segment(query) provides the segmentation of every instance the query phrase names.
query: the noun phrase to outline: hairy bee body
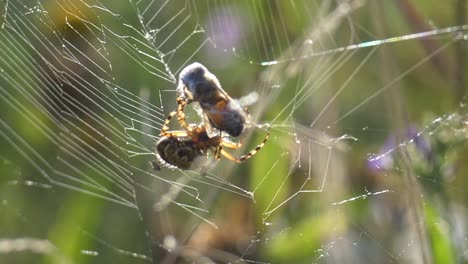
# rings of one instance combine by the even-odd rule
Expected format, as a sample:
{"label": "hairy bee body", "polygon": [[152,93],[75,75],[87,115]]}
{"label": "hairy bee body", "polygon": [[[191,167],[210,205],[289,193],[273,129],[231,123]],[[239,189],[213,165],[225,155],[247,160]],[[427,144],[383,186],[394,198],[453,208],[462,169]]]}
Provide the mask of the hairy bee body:
{"label": "hairy bee body", "polygon": [[238,101],[233,99],[224,91],[215,75],[210,72],[201,63],[194,63],[184,68],[180,74],[177,92],[189,102],[197,101],[213,127],[221,131],[224,131],[233,137],[237,137],[241,135],[244,130],[246,119],[246,113]]}

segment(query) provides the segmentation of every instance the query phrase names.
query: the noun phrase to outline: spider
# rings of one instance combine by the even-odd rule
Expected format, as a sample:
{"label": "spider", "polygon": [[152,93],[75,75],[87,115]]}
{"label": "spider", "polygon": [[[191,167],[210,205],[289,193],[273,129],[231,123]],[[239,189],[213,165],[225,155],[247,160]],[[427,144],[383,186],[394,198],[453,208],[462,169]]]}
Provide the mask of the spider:
{"label": "spider", "polygon": [[[248,115],[246,111],[237,100],[232,99],[222,88],[218,80],[215,75],[208,71],[206,67],[199,63],[195,62],[185,67],[181,72],[179,76],[179,83],[177,89],[178,96],[177,101],[179,105],[183,100],[188,104],[196,100],[200,105],[211,126],[220,131],[224,131],[233,137],[237,137],[241,135],[244,130],[246,121]],[[189,128],[185,124],[181,123],[185,130]]]}
{"label": "spider", "polygon": [[[178,115],[179,122],[183,123],[183,127],[187,130],[175,131],[168,131],[170,120],[181,111],[182,113],[186,104],[184,100],[179,105],[177,110],[170,113],[161,129],[160,138],[156,145],[157,153],[160,159],[171,165],[185,170],[195,168],[201,161],[208,156],[209,151],[213,152],[215,160],[219,160],[221,155],[234,162],[240,163],[250,158],[258,152],[265,144],[269,137],[270,127],[268,127],[266,135],[262,142],[253,149],[247,153],[238,158],[234,157],[223,149],[223,147],[234,149],[240,148],[241,144],[228,141],[221,136],[221,132],[217,135],[210,137],[204,125],[188,125],[182,115]],[[154,169],[159,169],[158,164],[153,163]]]}

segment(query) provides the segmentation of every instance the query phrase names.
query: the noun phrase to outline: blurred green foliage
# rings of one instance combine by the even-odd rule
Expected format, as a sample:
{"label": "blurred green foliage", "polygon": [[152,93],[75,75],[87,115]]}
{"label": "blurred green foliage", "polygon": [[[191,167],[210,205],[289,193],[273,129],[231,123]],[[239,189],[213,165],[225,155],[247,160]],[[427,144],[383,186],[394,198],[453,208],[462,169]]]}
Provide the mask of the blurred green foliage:
{"label": "blurred green foliage", "polygon": [[[463,188],[467,183],[467,112],[459,93],[466,94],[466,88],[455,80],[468,75],[468,69],[458,63],[457,56],[467,62],[466,28],[460,32],[422,37],[348,51],[335,50],[328,54],[299,58],[298,53],[315,54],[349,45],[455,26],[455,3],[432,1],[405,4],[401,1],[378,1],[367,3],[342,17],[337,25],[331,23],[337,3],[333,1],[205,1],[184,1],[154,2],[146,9],[132,1],[104,1],[88,3],[50,0],[39,3],[24,0],[25,7],[44,9],[43,15],[18,9],[21,5],[3,2],[5,28],[0,29],[0,79],[2,128],[0,132],[0,243],[28,237],[50,241],[57,249],[43,252],[19,248],[9,251],[0,246],[0,263],[208,263],[208,257],[218,262],[317,263],[419,263],[465,263],[468,194]],[[156,173],[150,166],[155,137],[160,132],[156,124],[146,131],[137,118],[146,115],[160,123],[176,106],[173,74],[192,61],[202,62],[219,78],[225,90],[236,99],[256,90],[261,98],[249,109],[252,116],[262,115],[261,122],[271,122],[272,134],[264,149],[244,164],[231,164],[223,159],[207,175],[164,168]],[[56,80],[51,76],[60,76],[69,81],[58,84],[80,103],[86,102],[85,87],[94,87],[106,99],[87,106],[90,112],[66,111],[60,122],[53,122],[37,106],[47,104],[52,95],[34,89],[31,84]],[[57,36],[71,42],[81,56],[77,58],[46,56],[47,48],[54,47],[68,55]],[[12,31],[27,32],[22,20],[31,21],[50,43],[18,34],[16,42],[10,42]],[[136,96],[130,100],[151,102],[149,108],[134,109],[116,99],[131,96],[111,85],[117,86]],[[72,161],[77,152],[99,157],[97,164],[86,166]],[[244,138],[248,151],[264,138],[264,129],[252,129],[254,136]],[[235,18],[239,28],[222,28],[230,21],[216,20],[226,14]],[[173,200],[160,212],[154,206],[168,197]],[[74,81],[61,67],[67,68],[84,79]],[[385,158],[375,160],[378,166],[371,162],[370,153],[381,153]],[[284,59],[278,64],[262,66],[262,62]],[[357,140],[334,140],[344,135],[352,136]],[[65,135],[81,134],[68,143]],[[318,39],[309,39],[311,34],[322,31]],[[136,142],[124,137],[125,132],[134,136]],[[101,188],[90,188],[85,182],[92,182]],[[129,149],[143,155],[127,155]],[[66,86],[82,88],[70,92]],[[116,200],[101,199],[108,194]],[[141,32],[155,37],[145,39]],[[408,136],[409,127],[417,132]],[[69,102],[69,108],[81,108]],[[52,167],[42,166],[44,159]],[[272,71],[275,78],[265,78]],[[25,107],[16,111],[12,105]],[[25,113],[35,116],[33,122]],[[163,110],[155,109],[161,102]]]}

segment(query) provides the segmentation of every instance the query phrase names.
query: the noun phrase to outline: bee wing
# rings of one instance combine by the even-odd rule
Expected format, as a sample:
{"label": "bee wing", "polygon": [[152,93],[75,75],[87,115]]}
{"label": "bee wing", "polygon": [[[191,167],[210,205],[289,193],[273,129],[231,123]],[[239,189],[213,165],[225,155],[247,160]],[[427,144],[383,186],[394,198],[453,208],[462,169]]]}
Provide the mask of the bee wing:
{"label": "bee wing", "polygon": [[242,97],[237,100],[242,107],[246,107],[251,105],[257,102],[259,96],[257,92],[252,92],[248,94],[247,95]]}

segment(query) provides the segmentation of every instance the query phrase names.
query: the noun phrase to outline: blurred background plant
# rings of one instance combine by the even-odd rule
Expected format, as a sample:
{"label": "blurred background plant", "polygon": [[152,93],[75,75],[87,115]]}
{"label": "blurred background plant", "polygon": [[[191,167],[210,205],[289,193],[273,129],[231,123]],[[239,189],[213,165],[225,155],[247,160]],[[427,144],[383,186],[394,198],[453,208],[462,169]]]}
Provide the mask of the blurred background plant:
{"label": "blurred background plant", "polygon": [[[466,189],[468,120],[466,105],[467,9],[465,1],[336,1],[73,1],[69,0],[19,1],[1,0],[0,39],[0,263],[7,263],[442,263],[467,262],[468,193]],[[154,149],[163,120],[176,107],[175,96],[176,78],[182,68],[193,61],[200,61],[214,73],[231,96],[238,99],[255,91],[261,98],[248,109],[255,123],[272,125],[271,138],[262,150],[250,160],[240,165],[222,159],[206,174],[168,169],[153,171]],[[238,155],[254,146],[264,138],[264,129],[251,127],[241,139],[245,145]],[[187,113],[190,122],[201,122],[196,110],[189,107]]]}

